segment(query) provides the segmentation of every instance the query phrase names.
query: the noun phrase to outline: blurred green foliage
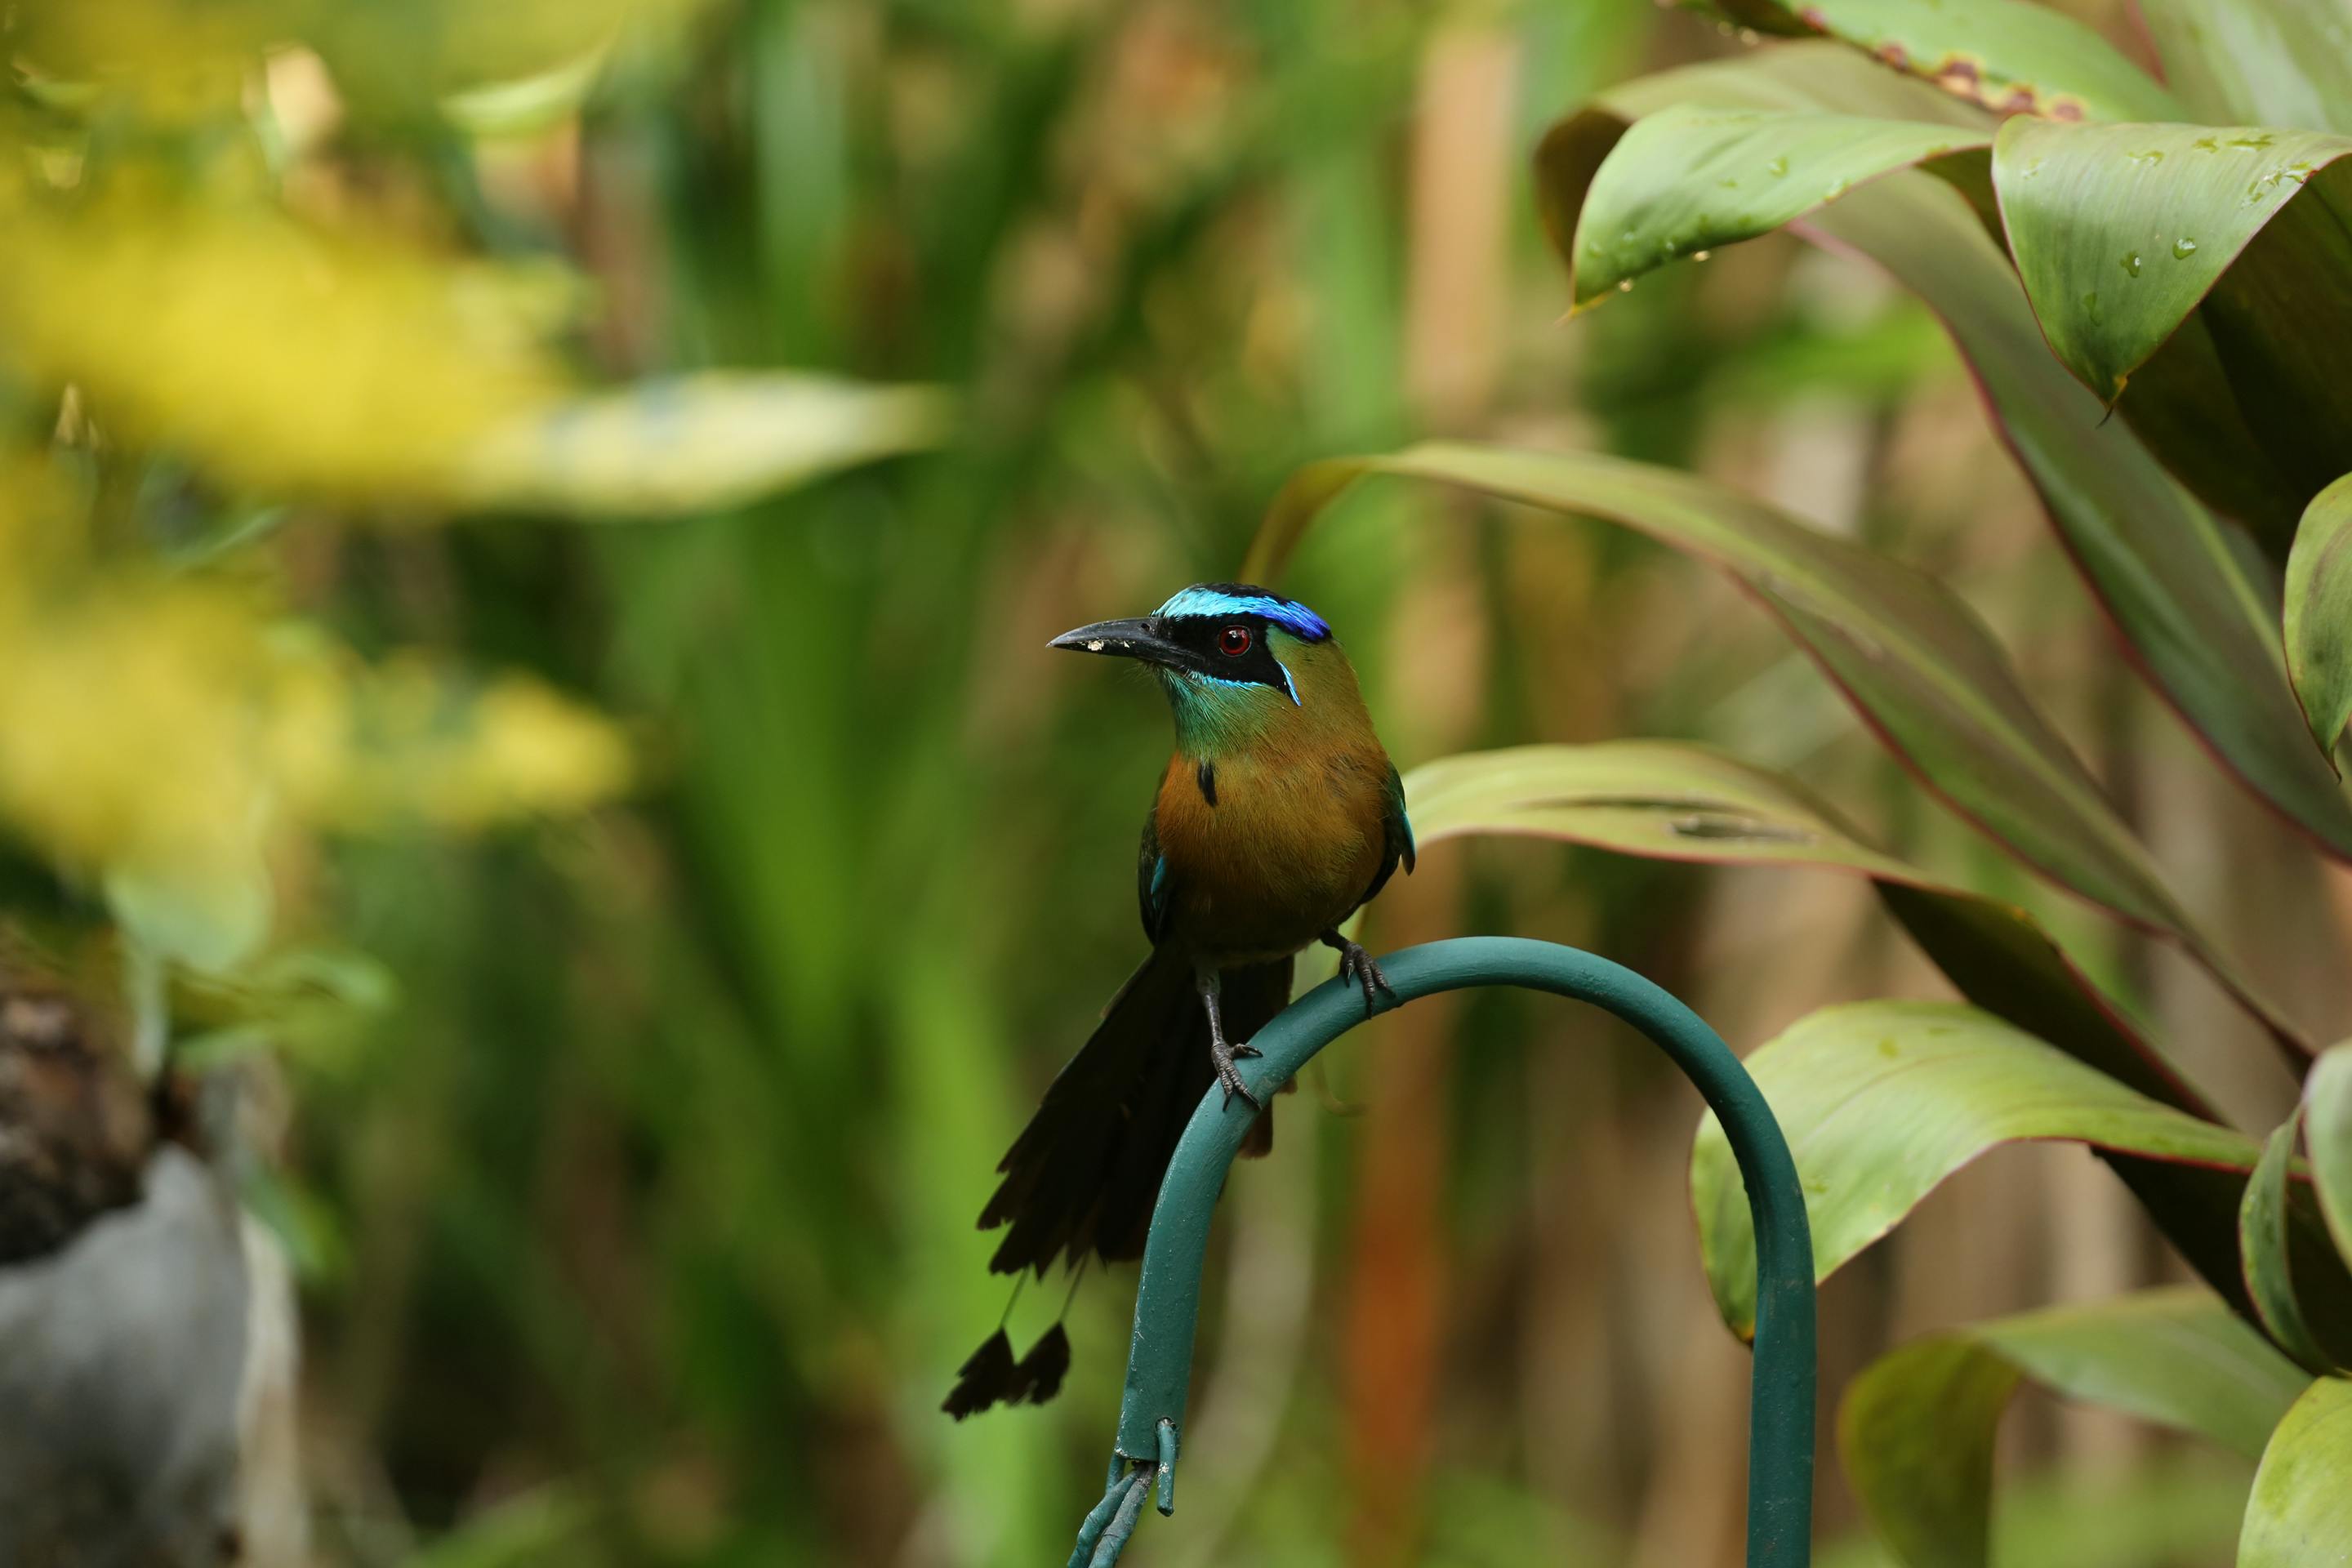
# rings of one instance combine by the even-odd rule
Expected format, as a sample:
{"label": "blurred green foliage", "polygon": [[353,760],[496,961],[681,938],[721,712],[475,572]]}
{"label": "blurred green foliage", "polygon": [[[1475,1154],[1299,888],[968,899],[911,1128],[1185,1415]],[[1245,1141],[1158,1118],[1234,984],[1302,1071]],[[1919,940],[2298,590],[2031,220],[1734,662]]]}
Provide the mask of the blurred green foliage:
{"label": "blurred green foliage", "polygon": [[[1816,397],[1884,446],[1906,407],[1952,400],[1960,378],[1923,311],[1841,276],[1807,282],[1785,248],[1662,278],[1570,332],[1520,167],[1554,112],[1645,62],[1726,47],[1708,28],[1614,0],[1441,10],[1399,3],[954,4],[891,0],[470,7],[432,0],[63,0],[5,13],[23,68],[10,112],[33,244],[0,262],[9,418],[79,486],[105,573],[233,604],[232,647],[330,637],[336,668],[503,670],[562,707],[572,764],[456,775],[554,782],[478,810],[414,766],[270,774],[239,787],[315,804],[262,832],[275,907],[219,976],[181,975],[173,998],[190,1063],[278,1062],[293,1087],[293,1131],[247,1189],[306,1274],[306,1465],[321,1559],[358,1564],[992,1563],[1058,1561],[1098,1474],[1129,1300],[1125,1279],[1088,1280],[1073,1311],[1079,1364],[1057,1405],[954,1427],[935,1408],[957,1359],[1005,1306],[971,1219],[1021,1114],[1132,962],[1132,836],[1165,740],[1158,703],[1047,657],[1047,636],[1231,570],[1269,496],[1303,462],[1469,425],[1692,464]],[[1975,852],[1902,804],[1886,768],[1760,624],[1662,596],[1657,552],[1615,535],[1534,543],[1505,523],[1419,528],[1436,502],[1386,494],[1317,537],[1290,582],[1343,630],[1401,761],[1469,743],[1649,731],[1740,737],[1759,761],[1826,771],[1946,859]],[[1288,1219],[1299,1361],[1262,1391],[1285,1484],[1228,1487],[1221,1535],[1204,1467],[1157,1560],[1351,1563],[1344,1452],[1354,1409],[1326,1328],[1341,1318],[1349,1194],[1370,1158],[1349,1121],[1302,1104],[1307,1130],[1255,1182]],[[1689,1113],[1646,1066],[1601,1069],[1540,1135],[1524,1110],[1550,1015],[1486,998],[1462,1010],[1441,1121],[1460,1136],[1443,1201],[1469,1329],[1517,1330],[1541,1147],[1558,1139],[1634,1142]],[[1515,1562],[1532,1541],[1614,1562],[1663,1467],[1619,1454],[1563,1498],[1523,1412],[1510,1356],[1449,1350],[1421,1561]],[[1567,853],[1467,858],[1464,887],[1429,920],[1588,941],[1676,984],[1707,967],[1689,933],[1705,886],[1692,872]],[[1483,282],[1427,297],[1453,184],[1491,174],[1504,194]],[[57,830],[0,795],[28,858],[84,890],[114,841]],[[1854,525],[1937,544],[1956,521],[1871,501]],[[1446,366],[1465,295],[1494,324],[1469,373]],[[179,697],[114,704],[153,799],[147,720]],[[1626,1222],[1690,1256],[1678,1193]],[[1499,106],[1446,74],[1464,51],[1501,64]],[[1492,168],[1428,171],[1457,121]],[[1058,1283],[1016,1304],[1016,1339],[1059,1306]]]}

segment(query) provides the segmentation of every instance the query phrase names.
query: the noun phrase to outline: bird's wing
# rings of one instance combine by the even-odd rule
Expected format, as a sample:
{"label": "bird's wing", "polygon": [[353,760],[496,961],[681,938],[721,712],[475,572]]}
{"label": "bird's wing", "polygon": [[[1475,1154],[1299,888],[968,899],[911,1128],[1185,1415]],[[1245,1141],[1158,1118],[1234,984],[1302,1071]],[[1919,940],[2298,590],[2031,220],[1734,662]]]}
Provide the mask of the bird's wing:
{"label": "bird's wing", "polygon": [[1156,813],[1147,813],[1142,832],[1138,862],[1138,889],[1139,910],[1146,936],[1156,945],[1164,935],[1173,900],[1172,879],[1167,858],[1160,853],[1156,828]]}
{"label": "bird's wing", "polygon": [[1391,850],[1401,858],[1405,870],[1410,876],[1416,867],[1417,847],[1407,810],[1404,785],[1392,763],[1390,767],[1385,798],[1386,815],[1384,821]]}
{"label": "bird's wing", "polygon": [[1407,813],[1402,781],[1391,763],[1385,789],[1383,823],[1384,848],[1380,867],[1360,903],[1369,903],[1380,893],[1401,862],[1409,875],[1416,864],[1416,843]]}

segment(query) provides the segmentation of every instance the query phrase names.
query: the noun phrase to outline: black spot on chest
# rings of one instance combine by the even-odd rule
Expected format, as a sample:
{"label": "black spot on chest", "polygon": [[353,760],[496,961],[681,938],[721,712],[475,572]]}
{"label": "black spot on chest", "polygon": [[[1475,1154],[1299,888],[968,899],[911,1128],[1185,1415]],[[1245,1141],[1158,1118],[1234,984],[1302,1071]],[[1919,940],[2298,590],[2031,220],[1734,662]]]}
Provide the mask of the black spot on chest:
{"label": "black spot on chest", "polygon": [[1196,784],[1205,803],[1213,808],[1217,805],[1216,778],[1213,763],[1204,758],[1199,762],[1196,770]]}

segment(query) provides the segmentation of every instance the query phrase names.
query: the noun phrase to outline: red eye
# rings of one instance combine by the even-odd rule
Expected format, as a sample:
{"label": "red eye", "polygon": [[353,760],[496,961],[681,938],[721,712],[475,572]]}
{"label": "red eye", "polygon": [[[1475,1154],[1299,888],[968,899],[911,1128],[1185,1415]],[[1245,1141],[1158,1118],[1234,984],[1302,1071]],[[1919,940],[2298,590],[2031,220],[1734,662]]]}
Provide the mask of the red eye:
{"label": "red eye", "polygon": [[1219,637],[1218,647],[1225,657],[1239,657],[1247,651],[1252,643],[1252,634],[1246,626],[1235,625],[1223,628]]}

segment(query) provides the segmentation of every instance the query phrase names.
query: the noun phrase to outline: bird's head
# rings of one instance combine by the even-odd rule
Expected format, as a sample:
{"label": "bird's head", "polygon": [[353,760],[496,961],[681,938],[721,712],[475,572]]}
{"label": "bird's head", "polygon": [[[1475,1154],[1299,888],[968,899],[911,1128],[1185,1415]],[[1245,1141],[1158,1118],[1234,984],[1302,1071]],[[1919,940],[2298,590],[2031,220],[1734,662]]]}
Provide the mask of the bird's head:
{"label": "bird's head", "polygon": [[1364,716],[1354,677],[1327,622],[1306,605],[1250,584],[1208,584],[1185,587],[1148,616],[1102,622],[1072,630],[1052,640],[1055,647],[1134,659],[1148,665],[1160,679],[1175,716],[1180,745],[1189,752],[1211,754],[1299,725]]}

